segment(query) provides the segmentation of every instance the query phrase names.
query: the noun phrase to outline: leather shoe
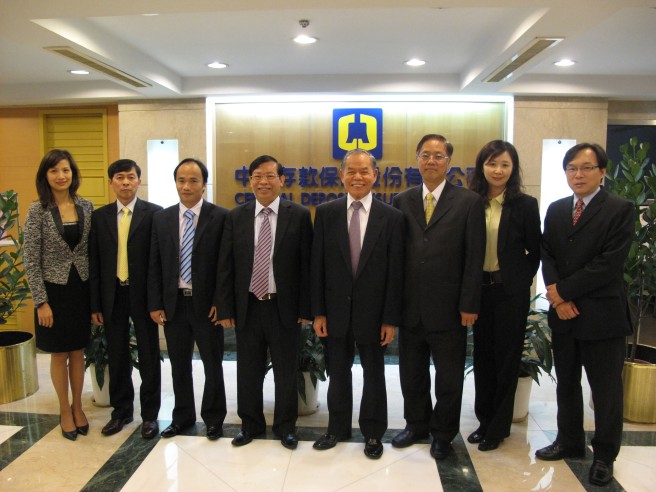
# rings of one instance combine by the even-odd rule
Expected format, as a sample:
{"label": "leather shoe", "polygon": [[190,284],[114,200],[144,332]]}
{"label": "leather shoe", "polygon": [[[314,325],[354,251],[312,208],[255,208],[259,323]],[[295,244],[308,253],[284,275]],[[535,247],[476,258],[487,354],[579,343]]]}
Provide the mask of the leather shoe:
{"label": "leather shoe", "polygon": [[247,431],[243,430],[241,430],[237,435],[230,443],[234,446],[242,446],[250,443],[253,439],[253,435]]}
{"label": "leather shoe", "polygon": [[503,439],[485,438],[478,444],[478,450],[483,451],[489,451],[494,450],[498,448]]}
{"label": "leather shoe", "polygon": [[378,439],[371,438],[367,440],[365,445],[364,452],[365,456],[371,459],[378,459],[382,456],[383,452],[383,446],[382,442]]}
{"label": "leather shoe", "polygon": [[485,435],[485,432],[480,428],[479,428],[473,432],[467,437],[467,441],[472,444],[480,443],[484,439]]}
{"label": "leather shoe", "polygon": [[298,438],[296,434],[292,433],[285,435],[281,439],[281,444],[286,448],[292,450],[296,449],[298,445]]}
{"label": "leather shoe", "polygon": [[222,426],[218,425],[211,425],[206,427],[206,437],[210,440],[212,441],[217,440],[223,435]]}
{"label": "leather shoe", "polygon": [[325,450],[330,449],[336,446],[338,440],[337,436],[326,433],[321,436],[313,445],[313,448],[319,450]]}
{"label": "leather shoe", "polygon": [[550,445],[536,451],[535,456],[539,459],[545,461],[553,461],[560,460],[564,458],[580,458],[585,456],[585,449],[566,448],[562,446],[557,442],[555,442]]}
{"label": "leather shoe", "polygon": [[158,422],[156,421],[143,421],[141,427],[141,434],[143,438],[148,439],[152,439],[158,434],[159,430]]}
{"label": "leather shoe", "polygon": [[600,460],[594,460],[589,473],[589,480],[591,484],[599,486],[603,486],[609,483],[613,478],[613,464],[608,464]]}
{"label": "leather shoe", "polygon": [[428,433],[418,433],[410,429],[404,429],[392,439],[392,446],[398,448],[404,448],[409,446],[420,440],[428,438]]}
{"label": "leather shoe", "polygon": [[122,430],[124,426],[132,422],[134,417],[130,416],[122,419],[112,419],[105,425],[101,431],[102,434],[106,436],[114,435]]}
{"label": "leather shoe", "polygon": [[432,457],[438,460],[442,460],[446,458],[450,454],[453,449],[451,443],[449,442],[437,439],[433,439],[430,450],[430,453]]}
{"label": "leather shoe", "polygon": [[160,433],[161,437],[166,438],[170,438],[175,436],[181,433],[188,428],[192,427],[196,423],[192,423],[184,425],[180,425],[173,423],[166,428]]}

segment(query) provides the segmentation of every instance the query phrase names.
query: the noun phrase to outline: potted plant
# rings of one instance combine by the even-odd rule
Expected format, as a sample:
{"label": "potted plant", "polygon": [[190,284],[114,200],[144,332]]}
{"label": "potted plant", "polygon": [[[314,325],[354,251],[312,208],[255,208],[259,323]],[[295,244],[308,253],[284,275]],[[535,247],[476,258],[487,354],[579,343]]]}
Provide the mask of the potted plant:
{"label": "potted plant", "polygon": [[[8,318],[14,314],[16,310],[25,305],[24,301],[30,297],[30,293],[23,266],[23,248],[24,238],[19,219],[18,204],[18,194],[11,190],[0,193],[0,250],[0,326],[7,324]],[[6,403],[20,399],[32,394],[38,390],[38,383],[34,334],[25,331],[8,330],[0,332],[0,373],[6,380],[0,386],[0,403]]]}
{"label": "potted plant", "polygon": [[308,415],[316,412],[319,406],[317,395],[317,386],[319,380],[326,381],[326,364],[323,346],[319,338],[315,333],[311,323],[301,325],[299,336],[298,370],[297,377],[297,381],[299,397],[299,415]]}
{"label": "potted plant", "polygon": [[624,279],[634,331],[623,373],[624,387],[624,415],[627,420],[645,423],[656,423],[656,348],[640,345],[640,334],[643,321],[654,308],[656,292],[656,200],[656,164],[651,164],[647,154],[650,148],[649,143],[640,143],[634,136],[628,143],[620,146],[621,160],[617,165],[609,161],[606,176],[606,188],[611,192],[633,202],[635,211],[635,229],[630,249],[624,268]]}

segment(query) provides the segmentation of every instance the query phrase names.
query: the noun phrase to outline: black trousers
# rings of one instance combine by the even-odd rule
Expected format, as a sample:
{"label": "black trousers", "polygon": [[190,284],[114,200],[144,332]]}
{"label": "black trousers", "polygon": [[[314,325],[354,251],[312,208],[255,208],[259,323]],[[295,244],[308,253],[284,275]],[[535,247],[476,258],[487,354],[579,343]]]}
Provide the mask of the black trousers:
{"label": "black trousers", "polygon": [[132,318],[135,328],[141,382],[140,391],[141,415],[143,421],[153,421],[157,419],[161,401],[161,370],[158,326],[151,319],[147,312],[131,312],[130,305],[129,286],[119,286],[117,283],[111,319],[105,319],[105,333],[108,345],[110,402],[113,408],[112,419],[123,419],[133,416],[134,389],[131,376],[132,370],[130,347],[129,319]]}
{"label": "black trousers", "polygon": [[204,367],[205,381],[201,407],[201,416],[206,425],[222,426],[226,414],[226,399],[222,363],[224,348],[223,328],[216,326],[206,317],[199,319],[195,315],[192,298],[178,294],[176,310],[165,325],[165,333],[171,366],[175,401],[172,418],[173,423],[183,426],[191,424],[196,421],[192,368],[192,358],[195,341]]}
{"label": "black trousers", "polygon": [[352,371],[356,344],[358,349],[363,370],[363,391],[360,405],[359,422],[360,429],[365,439],[374,438],[380,440],[387,429],[388,420],[384,357],[385,349],[378,344],[363,344],[355,342],[353,333],[350,329],[346,337],[327,337],[326,342],[329,382],[327,399],[328,403],[329,416],[328,433],[341,438],[347,438],[351,436],[353,404]]}
{"label": "black trousers", "polygon": [[556,391],[558,408],[557,416],[558,432],[557,441],[566,447],[582,448],[586,445],[583,423],[583,402],[581,382],[582,367],[585,368],[594,404],[595,432],[592,442],[594,458],[611,464],[619,454],[623,424],[623,396],[622,373],[625,354],[625,337],[619,337],[603,340],[578,340],[569,333],[552,333],[552,340],[555,368],[558,382]]}
{"label": "black trousers", "polygon": [[280,319],[276,300],[258,301],[253,296],[249,296],[248,310],[244,326],[236,329],[237,353],[237,392],[238,414],[242,421],[242,429],[252,434],[258,434],[266,431],[266,423],[263,411],[263,382],[265,375],[268,348],[270,355],[275,384],[275,400],[274,417],[272,429],[275,435],[282,436],[295,432],[298,409],[297,376],[298,358],[299,325],[283,326]]}
{"label": "black trousers", "polygon": [[[404,415],[406,422],[406,428],[421,434],[430,432],[434,438],[450,442],[458,434],[462,399],[467,333],[465,326],[445,331],[429,331],[422,325],[409,328],[402,327],[399,331],[399,367],[402,393],[404,398]],[[433,407],[431,398],[430,363],[431,355],[436,370],[435,379],[435,388],[436,402]]]}
{"label": "black trousers", "polygon": [[483,285],[480,313],[474,327],[474,358],[475,396],[475,412],[484,436],[489,439],[503,439],[510,434],[517,381],[526,328],[526,320],[530,303],[530,290],[526,288],[515,294],[505,294],[503,284]]}

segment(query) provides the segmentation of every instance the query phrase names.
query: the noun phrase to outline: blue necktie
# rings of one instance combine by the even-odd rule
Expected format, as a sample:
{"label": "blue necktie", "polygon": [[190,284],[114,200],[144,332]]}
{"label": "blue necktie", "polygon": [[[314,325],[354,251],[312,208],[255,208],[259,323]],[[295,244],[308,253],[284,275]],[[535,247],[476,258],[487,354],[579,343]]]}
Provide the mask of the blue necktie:
{"label": "blue necktie", "polygon": [[193,241],[195,230],[193,221],[195,213],[188,209],[184,214],[186,220],[184,226],[183,237],[180,256],[180,277],[184,282],[189,283],[191,282],[192,274],[191,265],[192,257]]}

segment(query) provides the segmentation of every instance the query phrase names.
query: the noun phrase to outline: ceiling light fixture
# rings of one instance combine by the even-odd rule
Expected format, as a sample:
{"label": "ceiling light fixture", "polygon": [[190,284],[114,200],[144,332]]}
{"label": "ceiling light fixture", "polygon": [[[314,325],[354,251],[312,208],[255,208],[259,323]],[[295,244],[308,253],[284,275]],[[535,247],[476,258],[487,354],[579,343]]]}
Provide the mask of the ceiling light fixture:
{"label": "ceiling light fixture", "polygon": [[412,67],[417,67],[425,65],[426,63],[425,61],[420,59],[414,58],[411,59],[405,62],[406,65]]}
{"label": "ceiling light fixture", "polygon": [[576,64],[576,62],[572,60],[568,59],[562,59],[554,63],[554,65],[560,67],[568,67]]}
{"label": "ceiling light fixture", "polygon": [[226,68],[228,65],[224,63],[216,61],[215,61],[208,64],[207,65],[209,68],[218,69]]}
{"label": "ceiling light fixture", "polygon": [[[313,44],[317,42],[318,38],[304,34],[301,34],[292,39],[295,42],[304,45]],[[310,22],[305,19],[301,19],[303,20],[299,20],[299,25],[304,29],[308,27]]]}
{"label": "ceiling light fixture", "polygon": [[515,54],[508,60],[495,69],[492,73],[482,80],[486,83],[504,81],[518,69],[532,60],[543,51],[561,42],[565,38],[559,37],[548,38],[544,37],[539,37],[534,39]]}
{"label": "ceiling light fixture", "polygon": [[89,71],[85,70],[78,69],[74,69],[72,70],[68,70],[68,72],[74,75],[89,75],[90,73]]}

